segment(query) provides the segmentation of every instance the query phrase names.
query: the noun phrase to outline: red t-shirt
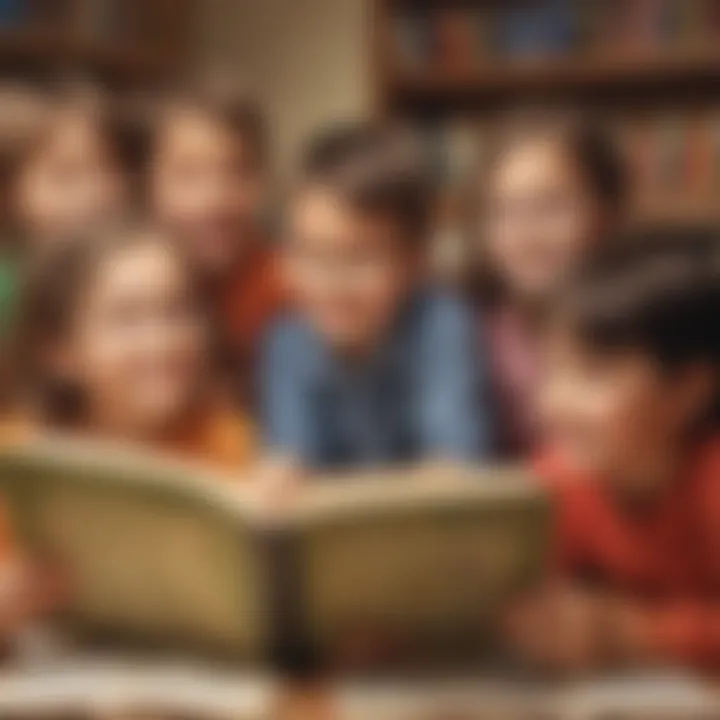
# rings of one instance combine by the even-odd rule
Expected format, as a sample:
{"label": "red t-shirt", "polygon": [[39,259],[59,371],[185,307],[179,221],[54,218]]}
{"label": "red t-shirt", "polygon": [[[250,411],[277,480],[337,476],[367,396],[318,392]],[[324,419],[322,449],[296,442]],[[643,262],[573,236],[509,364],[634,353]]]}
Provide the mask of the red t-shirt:
{"label": "red t-shirt", "polygon": [[646,633],[655,655],[660,660],[720,668],[720,439],[720,435],[697,450],[674,485],[652,505],[633,510],[623,507],[597,478],[585,477],[571,470],[557,457],[545,456],[538,464],[539,473],[548,481],[556,511],[555,559],[561,574],[588,581],[633,599],[642,609]]}
{"label": "red t-shirt", "polygon": [[273,250],[258,242],[257,246],[233,274],[219,298],[218,310],[223,333],[236,361],[241,364],[241,371],[250,368],[263,334],[269,323],[278,313],[285,303],[285,291],[277,258]]}

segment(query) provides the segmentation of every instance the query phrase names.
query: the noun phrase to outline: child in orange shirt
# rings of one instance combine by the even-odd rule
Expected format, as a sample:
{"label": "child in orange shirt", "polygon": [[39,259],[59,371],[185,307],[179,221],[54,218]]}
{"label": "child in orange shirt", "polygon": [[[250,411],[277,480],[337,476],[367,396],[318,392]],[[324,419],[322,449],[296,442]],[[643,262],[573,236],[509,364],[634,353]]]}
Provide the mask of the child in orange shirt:
{"label": "child in orange shirt", "polygon": [[[250,421],[218,400],[213,384],[210,327],[204,316],[189,272],[176,246],[158,232],[142,228],[122,227],[74,239],[42,255],[30,270],[22,300],[18,325],[16,386],[25,421],[12,426],[6,441],[47,430],[90,438],[120,440],[238,472],[249,466],[255,451]],[[23,562],[14,548],[6,524],[0,523],[0,640],[24,622],[43,613],[62,597],[63,585],[35,562]]]}
{"label": "child in orange shirt", "polygon": [[548,450],[538,467],[548,482],[556,513],[555,553],[557,576],[542,593],[518,607],[510,625],[520,649],[541,665],[559,670],[590,670],[609,665],[646,664],[686,665],[720,670],[720,396],[720,238],[715,234],[655,230],[624,240],[590,264],[559,304],[547,337],[541,412]]}
{"label": "child in orange shirt", "polygon": [[136,442],[235,469],[249,462],[253,447],[249,422],[219,402],[214,385],[211,328],[201,306],[192,275],[177,247],[158,231],[141,227],[122,226],[80,237],[44,255],[30,268],[21,304],[17,338],[18,388],[35,427]]}
{"label": "child in orange shirt", "polygon": [[264,209],[267,154],[264,121],[254,103],[214,83],[210,83],[200,90],[172,100],[156,122],[151,143],[149,170],[151,205],[158,220],[181,244],[193,267],[222,335],[220,339],[234,380],[246,386],[259,338],[282,302],[283,294],[273,252],[262,229],[262,213]]}

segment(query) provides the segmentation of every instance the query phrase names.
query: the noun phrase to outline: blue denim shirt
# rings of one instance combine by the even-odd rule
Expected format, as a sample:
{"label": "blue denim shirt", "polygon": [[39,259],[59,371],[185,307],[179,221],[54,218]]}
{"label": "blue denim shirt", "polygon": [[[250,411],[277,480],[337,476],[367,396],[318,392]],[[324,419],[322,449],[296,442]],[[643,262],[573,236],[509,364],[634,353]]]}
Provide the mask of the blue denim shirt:
{"label": "blue denim shirt", "polygon": [[482,370],[477,329],[472,317],[456,299],[434,292],[415,297],[400,315],[387,345],[380,348],[363,366],[349,366],[334,355],[313,330],[298,315],[281,319],[271,330],[265,344],[261,370],[261,399],[265,440],[270,449],[293,455],[313,469],[374,466],[433,458],[472,460],[487,456],[490,447],[487,418],[481,394]]}

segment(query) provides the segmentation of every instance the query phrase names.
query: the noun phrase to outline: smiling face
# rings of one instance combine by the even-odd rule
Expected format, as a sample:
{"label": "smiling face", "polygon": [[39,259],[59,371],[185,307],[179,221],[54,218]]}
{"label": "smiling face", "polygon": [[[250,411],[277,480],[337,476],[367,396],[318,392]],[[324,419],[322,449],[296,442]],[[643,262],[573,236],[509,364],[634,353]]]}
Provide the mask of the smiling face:
{"label": "smiling face", "polygon": [[172,113],[159,128],[151,171],[151,191],[154,210],[158,218],[184,245],[188,255],[200,272],[211,277],[216,277],[229,271],[248,249],[247,244],[252,241],[263,200],[263,179],[257,156],[257,148],[250,147],[250,139],[210,113],[189,108]]}
{"label": "smiling face", "polygon": [[413,255],[395,220],[384,214],[364,213],[356,211],[330,190],[321,186],[308,186],[297,197],[292,208],[284,256],[289,285],[301,312],[328,343],[340,351],[363,352],[371,349],[390,327],[409,289],[415,270]]}
{"label": "smiling face", "polygon": [[581,261],[601,230],[601,208],[576,164],[557,142],[536,140],[514,145],[501,156],[489,178],[486,211],[481,231],[483,251],[512,296],[526,302],[544,300]]}
{"label": "smiling face", "polygon": [[544,362],[545,371],[540,394],[540,414],[545,440],[574,466],[593,475],[606,479],[624,494],[643,494],[655,479],[649,470],[656,461],[661,462],[669,455],[676,454],[685,441],[688,431],[707,410],[715,391],[715,373],[701,363],[671,370],[662,368],[647,352],[631,347],[602,351],[578,340],[568,329],[561,326],[550,330],[545,347]]}
{"label": "smiling face", "polygon": [[72,377],[87,398],[88,421],[111,433],[131,437],[152,437],[181,420],[199,392],[204,369],[206,342],[205,325],[193,301],[185,268],[169,248],[159,240],[149,237],[126,248],[112,252],[101,261],[80,300],[72,318],[67,338],[55,354],[61,364],[61,372]]}
{"label": "smiling face", "polygon": [[90,113],[68,109],[57,114],[42,141],[38,143],[20,170],[15,190],[16,214],[21,225],[32,241],[44,244],[65,239],[120,211],[125,201],[125,186],[123,174],[114,157],[99,120]]}

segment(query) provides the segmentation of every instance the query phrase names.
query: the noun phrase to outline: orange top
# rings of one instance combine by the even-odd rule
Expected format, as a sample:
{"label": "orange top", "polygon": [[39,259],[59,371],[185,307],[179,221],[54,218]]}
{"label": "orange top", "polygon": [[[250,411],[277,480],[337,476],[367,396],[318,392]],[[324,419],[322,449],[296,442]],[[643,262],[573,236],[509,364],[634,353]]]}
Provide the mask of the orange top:
{"label": "orange top", "polygon": [[219,310],[224,326],[224,333],[234,355],[245,369],[249,368],[264,331],[271,320],[281,309],[285,300],[285,291],[276,254],[264,244],[258,244],[251,254],[234,273],[221,296]]}
{"label": "orange top", "polygon": [[[155,448],[171,455],[203,463],[224,471],[231,477],[235,474],[238,480],[243,480],[243,472],[252,462],[255,452],[255,438],[252,423],[243,414],[215,406],[208,411],[198,414],[178,431],[155,444]],[[24,441],[40,431],[29,422],[14,419],[2,424],[0,428],[0,445],[8,445]],[[0,501],[0,564],[13,554],[12,534],[3,504]]]}
{"label": "orange top", "polygon": [[255,435],[251,421],[240,413],[225,408],[215,407],[211,411],[201,414],[159,443],[159,448],[177,456],[206,463],[225,470],[241,473],[251,462],[255,453]]}
{"label": "orange top", "polygon": [[555,544],[557,568],[562,575],[595,583],[637,604],[643,619],[644,636],[656,659],[666,663],[684,663],[720,670],[720,456],[720,439],[718,435],[695,452],[673,486],[651,505],[632,509],[621,504],[598,478],[585,476],[573,470],[556,455],[542,458],[537,468],[549,484],[556,511]]}

